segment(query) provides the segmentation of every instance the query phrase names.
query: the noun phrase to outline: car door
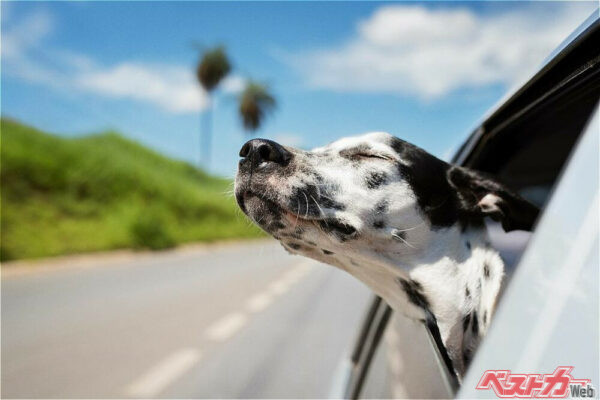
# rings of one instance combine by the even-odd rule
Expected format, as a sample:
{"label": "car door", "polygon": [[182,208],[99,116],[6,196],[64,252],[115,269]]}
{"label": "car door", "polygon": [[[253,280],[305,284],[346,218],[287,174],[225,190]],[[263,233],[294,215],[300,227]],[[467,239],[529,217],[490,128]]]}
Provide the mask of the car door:
{"label": "car door", "polygon": [[[598,108],[600,95],[600,24],[596,12],[559,47],[546,64],[526,83],[484,119],[452,159],[454,163],[493,174],[544,210],[540,225],[544,232],[552,219],[564,212],[556,206],[546,208],[555,190],[557,197],[562,190],[558,184],[572,154],[574,164],[580,158],[585,160],[588,170],[597,169],[598,143],[590,139],[581,139],[586,127],[592,132],[597,126],[588,124]],[[441,398],[454,397],[459,384],[440,359],[440,353],[424,325],[394,314],[384,302],[376,298],[367,314],[346,372],[342,392],[345,398],[381,398],[402,397]],[[527,308],[528,302],[521,273],[516,275],[516,284],[523,293],[513,292],[511,281],[500,302],[498,314],[466,377],[460,396],[481,398],[481,393],[475,391],[473,383],[480,375],[482,368],[494,367],[493,362],[507,346],[496,335],[495,330],[506,333],[512,329],[515,349],[525,350],[515,344],[528,328],[524,314],[519,314],[522,319],[517,322],[509,317],[514,308]],[[548,233],[539,232],[542,239],[537,239],[537,227],[532,238],[530,233],[523,232],[503,233],[495,224],[490,224],[490,234],[494,245],[500,252],[507,266],[507,281],[521,268],[519,262],[531,238],[537,252],[543,252],[543,246],[551,246]],[[564,172],[565,185],[572,189],[572,207],[589,208],[590,196],[576,202],[577,188],[568,182],[577,180],[576,173]],[[580,141],[593,149],[585,154],[572,151]],[[582,185],[597,189],[597,181],[587,176]],[[562,207],[569,207],[565,200],[555,200]],[[572,335],[573,345],[577,346],[577,337]],[[583,220],[574,218],[570,223],[575,224]],[[509,366],[507,357],[501,366]],[[515,328],[514,323],[521,323],[521,329]],[[535,257],[527,252],[525,257]],[[594,373],[589,367],[585,372]],[[489,349],[495,345],[495,352]],[[595,151],[596,162],[592,159]]]}

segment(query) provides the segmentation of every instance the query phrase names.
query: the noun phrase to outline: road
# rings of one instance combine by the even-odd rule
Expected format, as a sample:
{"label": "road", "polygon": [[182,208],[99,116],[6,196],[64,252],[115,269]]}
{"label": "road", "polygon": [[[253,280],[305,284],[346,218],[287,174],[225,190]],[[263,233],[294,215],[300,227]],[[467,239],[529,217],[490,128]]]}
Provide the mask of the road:
{"label": "road", "polygon": [[370,295],[364,286],[342,272],[304,258],[290,256],[275,242],[264,241],[176,251],[97,261],[91,265],[74,261],[67,267],[47,268],[24,274],[2,274],[1,389],[3,398],[109,398],[113,397],[210,398],[322,398],[328,396],[341,359],[349,350]]}

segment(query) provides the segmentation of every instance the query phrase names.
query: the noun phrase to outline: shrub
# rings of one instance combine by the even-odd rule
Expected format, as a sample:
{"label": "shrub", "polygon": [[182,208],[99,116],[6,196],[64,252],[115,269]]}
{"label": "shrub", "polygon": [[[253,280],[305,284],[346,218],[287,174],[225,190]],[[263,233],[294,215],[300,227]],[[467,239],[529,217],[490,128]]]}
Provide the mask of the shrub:
{"label": "shrub", "polygon": [[132,236],[133,245],[139,248],[148,248],[154,250],[158,250],[173,247],[176,243],[174,238],[169,231],[165,218],[159,214],[150,212],[139,215],[133,222],[130,227],[130,231]]}
{"label": "shrub", "polygon": [[169,158],[115,133],[107,133],[71,138],[51,135],[3,117],[0,121],[1,133],[0,153],[1,207],[0,217],[1,247],[0,256],[2,260],[32,258],[133,247],[156,248],[170,247],[177,243],[261,236],[260,230],[246,221],[238,209],[233,197],[224,195],[231,187],[232,181],[212,176],[187,163]]}

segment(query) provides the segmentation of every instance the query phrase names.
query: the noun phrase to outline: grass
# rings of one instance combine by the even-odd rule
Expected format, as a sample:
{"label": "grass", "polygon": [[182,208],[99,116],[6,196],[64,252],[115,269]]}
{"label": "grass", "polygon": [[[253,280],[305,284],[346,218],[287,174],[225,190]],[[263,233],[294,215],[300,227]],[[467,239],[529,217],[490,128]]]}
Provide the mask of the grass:
{"label": "grass", "polygon": [[171,159],[112,132],[76,138],[64,138],[48,134],[7,118],[2,118],[0,150],[1,160],[1,216],[0,260],[32,258],[123,248],[164,248],[187,242],[261,236],[260,231],[249,223],[237,208],[233,197],[227,194],[232,188],[231,181],[211,176],[187,163]]}

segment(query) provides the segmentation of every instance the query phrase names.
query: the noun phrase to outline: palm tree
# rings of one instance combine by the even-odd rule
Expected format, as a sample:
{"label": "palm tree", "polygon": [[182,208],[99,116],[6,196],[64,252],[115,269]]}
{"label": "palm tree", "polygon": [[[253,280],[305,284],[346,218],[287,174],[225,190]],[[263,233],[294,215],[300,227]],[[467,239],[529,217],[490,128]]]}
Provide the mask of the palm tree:
{"label": "palm tree", "polygon": [[210,166],[211,138],[212,98],[212,94],[219,84],[231,70],[231,65],[223,46],[218,46],[204,51],[200,60],[197,66],[196,73],[197,78],[200,84],[209,95],[209,105],[204,113],[204,119],[203,138],[201,145],[202,160],[207,170]]}
{"label": "palm tree", "polygon": [[269,91],[268,86],[254,81],[247,81],[246,85],[239,97],[239,112],[244,128],[248,131],[255,131],[262,125],[264,118],[276,107],[276,101],[274,97]]}

